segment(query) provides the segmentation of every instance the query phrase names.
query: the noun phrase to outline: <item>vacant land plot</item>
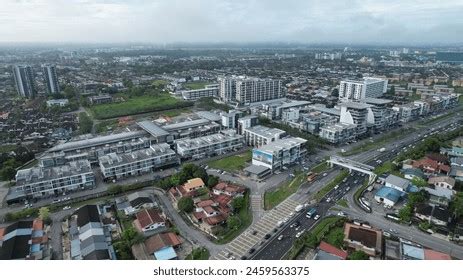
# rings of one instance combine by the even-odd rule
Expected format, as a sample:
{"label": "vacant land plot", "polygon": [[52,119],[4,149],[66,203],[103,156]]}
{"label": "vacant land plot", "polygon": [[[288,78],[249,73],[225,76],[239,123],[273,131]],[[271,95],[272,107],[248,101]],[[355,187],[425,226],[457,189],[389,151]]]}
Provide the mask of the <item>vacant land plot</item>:
{"label": "vacant land plot", "polygon": [[242,170],[246,165],[246,163],[251,161],[252,157],[251,151],[242,154],[231,156],[221,159],[212,161],[207,164],[211,168],[218,169],[231,172],[234,172]]}
{"label": "vacant land plot", "polygon": [[195,82],[189,82],[184,84],[184,87],[187,89],[193,90],[198,89],[203,89],[206,85],[210,84],[209,82],[199,81]]}
{"label": "vacant land plot", "polygon": [[96,119],[105,119],[123,116],[145,113],[176,109],[192,106],[193,103],[179,100],[167,94],[161,94],[163,95],[133,97],[124,102],[118,103],[104,104],[93,106],[90,109]]}

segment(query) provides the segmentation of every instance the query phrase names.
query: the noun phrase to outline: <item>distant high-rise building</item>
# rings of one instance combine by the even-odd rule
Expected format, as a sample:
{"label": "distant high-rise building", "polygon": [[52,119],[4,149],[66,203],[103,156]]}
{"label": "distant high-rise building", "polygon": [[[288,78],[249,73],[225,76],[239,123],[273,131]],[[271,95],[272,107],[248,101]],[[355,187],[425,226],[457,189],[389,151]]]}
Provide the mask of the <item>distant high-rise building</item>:
{"label": "distant high-rise building", "polygon": [[56,66],[54,65],[42,65],[42,71],[44,76],[45,84],[47,88],[47,93],[50,95],[56,94],[60,93],[60,91],[57,74],[56,73]]}
{"label": "distant high-rise building", "polygon": [[223,78],[219,78],[219,94],[221,99],[226,102],[236,102],[240,104],[248,104],[281,98],[284,96],[281,80],[264,79],[245,77],[225,77]]}
{"label": "distant high-rise building", "polygon": [[367,98],[377,98],[386,93],[388,81],[386,79],[376,78],[364,78],[363,81],[355,81],[347,80],[341,81],[339,91],[339,100],[349,101],[347,100],[356,101],[361,100]]}
{"label": "distant high-rise building", "polygon": [[36,93],[35,83],[34,78],[33,70],[31,66],[22,66],[17,65],[13,66],[13,73],[15,81],[16,88],[18,92],[19,95],[26,98],[31,98],[35,97]]}

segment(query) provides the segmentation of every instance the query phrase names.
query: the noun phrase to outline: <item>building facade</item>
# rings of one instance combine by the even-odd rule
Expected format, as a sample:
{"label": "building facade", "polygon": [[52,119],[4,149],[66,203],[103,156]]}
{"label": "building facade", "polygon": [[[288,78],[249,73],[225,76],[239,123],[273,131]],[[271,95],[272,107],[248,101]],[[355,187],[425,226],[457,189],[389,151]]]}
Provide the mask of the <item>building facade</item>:
{"label": "building facade", "polygon": [[375,98],[379,97],[385,93],[386,93],[388,81],[386,79],[374,78],[364,78],[363,81],[344,80],[340,82],[339,93],[339,99],[344,101],[348,100],[355,101],[370,97]]}
{"label": "building facade", "polygon": [[244,130],[245,141],[248,146],[260,147],[260,146],[268,144],[281,138],[286,135],[286,132],[280,129],[275,128],[271,128],[259,125],[245,129]]}

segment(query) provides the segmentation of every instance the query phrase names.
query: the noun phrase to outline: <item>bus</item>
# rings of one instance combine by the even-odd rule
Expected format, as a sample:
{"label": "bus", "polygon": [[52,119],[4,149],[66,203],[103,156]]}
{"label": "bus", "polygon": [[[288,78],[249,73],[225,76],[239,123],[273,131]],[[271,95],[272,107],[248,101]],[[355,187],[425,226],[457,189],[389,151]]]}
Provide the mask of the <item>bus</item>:
{"label": "bus", "polygon": [[314,181],[314,180],[318,174],[313,172],[308,172],[307,177],[307,181],[310,182]]}

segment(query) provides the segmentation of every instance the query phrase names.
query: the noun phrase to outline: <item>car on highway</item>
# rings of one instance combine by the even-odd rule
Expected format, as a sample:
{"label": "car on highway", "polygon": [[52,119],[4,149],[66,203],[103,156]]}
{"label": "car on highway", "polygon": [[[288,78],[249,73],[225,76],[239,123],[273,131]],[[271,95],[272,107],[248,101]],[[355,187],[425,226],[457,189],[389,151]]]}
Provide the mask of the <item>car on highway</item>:
{"label": "car on highway", "polygon": [[347,215],[345,212],[341,211],[337,213],[337,215],[342,217],[346,217]]}
{"label": "car on highway", "polygon": [[297,221],[295,222],[289,226],[291,227],[289,228],[297,227],[301,224],[299,223],[301,222]]}
{"label": "car on highway", "polygon": [[339,185],[336,185],[334,188],[334,190],[337,190],[339,187]]}
{"label": "car on highway", "polygon": [[327,203],[331,202],[331,197],[328,197],[326,200]]}
{"label": "car on highway", "polygon": [[68,205],[68,206],[63,207],[63,210],[67,210],[71,209],[71,206]]}
{"label": "car on highway", "polygon": [[325,177],[329,174],[326,173],[323,173],[322,176]]}
{"label": "car on highway", "polygon": [[314,218],[314,220],[318,220],[320,217],[320,215],[316,215]]}
{"label": "car on highway", "polygon": [[304,234],[305,230],[305,229],[301,231],[296,234],[295,237],[298,238],[303,235],[301,234]]}
{"label": "car on highway", "polygon": [[281,235],[277,238],[280,242],[284,237],[284,235]]}

